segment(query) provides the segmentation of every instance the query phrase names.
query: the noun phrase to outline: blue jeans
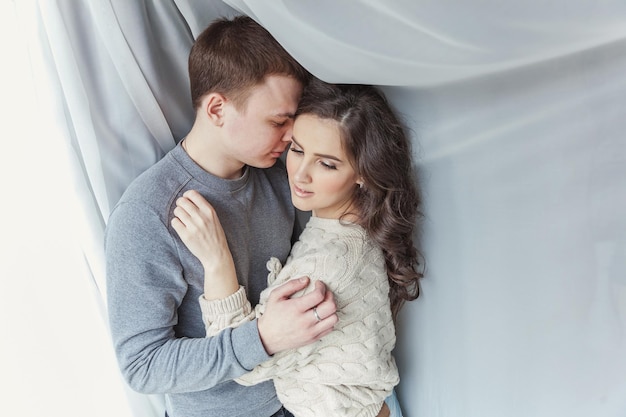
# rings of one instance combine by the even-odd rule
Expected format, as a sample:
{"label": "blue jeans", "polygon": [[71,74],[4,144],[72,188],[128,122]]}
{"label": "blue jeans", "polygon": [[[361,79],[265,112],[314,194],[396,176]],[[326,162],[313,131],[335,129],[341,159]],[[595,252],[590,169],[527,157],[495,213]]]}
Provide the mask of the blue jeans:
{"label": "blue jeans", "polygon": [[[276,413],[271,416],[272,417],[294,417],[292,414],[283,407],[281,407]],[[166,411],[165,413],[165,417],[169,417]]]}
{"label": "blue jeans", "polygon": [[294,417],[290,412],[283,407],[276,412],[276,413],[271,416],[272,417]]}
{"label": "blue jeans", "polygon": [[[386,398],[385,402],[386,402],[390,410],[390,417],[403,417],[401,409],[398,401],[396,395],[395,390],[393,390],[390,396]],[[291,413],[282,407],[279,411],[275,413],[272,417],[294,417]]]}
{"label": "blue jeans", "polygon": [[[294,417],[292,414],[283,407],[282,406],[276,413],[271,416],[272,417]],[[165,413],[165,417],[168,417],[168,415],[166,411]]]}
{"label": "blue jeans", "polygon": [[393,390],[390,396],[386,398],[385,402],[386,402],[390,410],[390,417],[403,417],[401,409],[396,396],[395,390]]}
{"label": "blue jeans", "polygon": [[[402,413],[399,406],[394,390],[391,395],[385,400],[390,410],[390,417],[402,417]],[[290,412],[283,407],[281,407],[278,411],[270,417],[294,417]],[[168,417],[167,412],[166,412],[164,417]]]}

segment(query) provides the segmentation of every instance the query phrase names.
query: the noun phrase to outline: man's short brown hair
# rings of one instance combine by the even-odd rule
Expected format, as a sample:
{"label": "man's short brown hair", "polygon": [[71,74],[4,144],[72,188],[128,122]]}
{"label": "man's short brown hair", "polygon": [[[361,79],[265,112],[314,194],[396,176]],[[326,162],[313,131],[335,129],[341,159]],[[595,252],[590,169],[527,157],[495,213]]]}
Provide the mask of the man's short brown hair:
{"label": "man's short brown hair", "polygon": [[222,94],[234,103],[237,107],[241,107],[245,102],[252,87],[262,83],[267,75],[281,75],[292,76],[305,85],[310,74],[284,49],[268,31],[248,16],[239,16],[229,20],[225,18],[217,19],[198,36],[190,52],[188,63],[192,102],[195,109],[199,108],[201,99],[208,93],[215,92]]}

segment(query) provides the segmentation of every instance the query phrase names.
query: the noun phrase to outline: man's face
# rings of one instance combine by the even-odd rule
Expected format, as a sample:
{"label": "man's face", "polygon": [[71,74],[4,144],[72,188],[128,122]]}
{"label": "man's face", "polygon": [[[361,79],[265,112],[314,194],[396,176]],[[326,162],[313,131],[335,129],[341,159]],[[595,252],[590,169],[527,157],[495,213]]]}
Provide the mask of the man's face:
{"label": "man's face", "polygon": [[265,82],[253,88],[246,102],[239,110],[231,103],[227,104],[228,109],[224,127],[227,131],[224,146],[226,150],[226,157],[230,157],[232,161],[259,168],[271,167],[282,154],[290,141],[294,117],[302,91],[302,85],[295,78],[279,75],[271,75],[266,78]]}

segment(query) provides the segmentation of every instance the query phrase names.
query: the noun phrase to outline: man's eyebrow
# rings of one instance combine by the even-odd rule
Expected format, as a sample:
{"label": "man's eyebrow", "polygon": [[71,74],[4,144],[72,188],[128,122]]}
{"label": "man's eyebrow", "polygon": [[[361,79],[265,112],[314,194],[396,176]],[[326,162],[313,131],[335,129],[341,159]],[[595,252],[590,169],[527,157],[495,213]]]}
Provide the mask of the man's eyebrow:
{"label": "man's eyebrow", "polygon": [[[335,156],[331,155],[315,153],[314,155],[318,157],[320,157],[333,160],[339,162],[343,163],[343,160]],[[294,143],[300,148],[303,149],[303,148],[298,142],[294,136],[292,134],[291,138]]]}
{"label": "man's eyebrow", "polygon": [[295,118],[295,113],[288,112],[285,112],[281,113],[277,113],[272,116],[276,117],[283,118],[288,118],[292,119]]}

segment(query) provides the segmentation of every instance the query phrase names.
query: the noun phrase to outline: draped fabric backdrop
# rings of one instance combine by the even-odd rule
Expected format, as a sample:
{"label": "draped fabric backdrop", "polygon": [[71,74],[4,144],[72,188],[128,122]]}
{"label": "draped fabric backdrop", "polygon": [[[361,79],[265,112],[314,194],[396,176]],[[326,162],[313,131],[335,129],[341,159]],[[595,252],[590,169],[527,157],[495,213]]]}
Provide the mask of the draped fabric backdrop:
{"label": "draped fabric backdrop", "polygon": [[[626,415],[626,114],[626,2],[619,0],[469,1],[383,0],[340,1],[176,0],[32,0],[34,12],[24,16],[39,21],[39,41],[69,156],[77,199],[74,226],[96,294],[94,302],[102,303],[105,294],[102,237],[109,213],[131,180],[159,159],[185,135],[192,121],[185,61],[194,38],[214,17],[244,13],[258,20],[312,73],[329,82],[379,84],[410,129],[425,205],[420,243],[427,263],[421,298],[405,306],[400,318],[396,355],[402,379],[397,392],[406,417],[521,417],[576,416],[621,417]],[[134,415],[161,416],[159,399],[128,392]]]}

